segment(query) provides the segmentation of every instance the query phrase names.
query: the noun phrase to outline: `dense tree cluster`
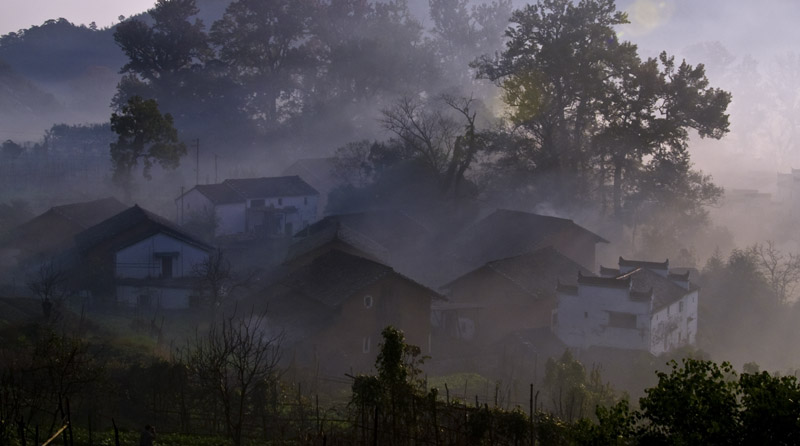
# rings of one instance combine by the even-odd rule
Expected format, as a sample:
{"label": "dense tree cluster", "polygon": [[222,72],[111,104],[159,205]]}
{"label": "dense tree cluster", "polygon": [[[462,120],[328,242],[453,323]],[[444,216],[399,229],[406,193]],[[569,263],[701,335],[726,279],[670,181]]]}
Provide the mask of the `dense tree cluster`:
{"label": "dense tree cluster", "polygon": [[115,40],[128,58],[114,103],[119,108],[135,95],[154,99],[175,117],[177,126],[185,132],[231,146],[291,137],[297,141],[301,132],[310,142],[323,141],[335,130],[340,141],[357,137],[360,132],[374,128],[374,111],[403,93],[428,91],[455,84],[453,79],[445,80],[444,68],[453,69],[453,58],[459,59],[458,73],[467,73],[467,62],[500,43],[511,5],[505,0],[470,10],[466,1],[433,1],[435,36],[427,37],[421,24],[412,16],[404,0],[372,3],[358,0],[294,1],[267,2],[244,0],[232,1],[221,18],[208,27],[196,17],[198,10],[193,0],[159,0],[150,13],[152,24],[133,18],[123,22],[115,30]]}

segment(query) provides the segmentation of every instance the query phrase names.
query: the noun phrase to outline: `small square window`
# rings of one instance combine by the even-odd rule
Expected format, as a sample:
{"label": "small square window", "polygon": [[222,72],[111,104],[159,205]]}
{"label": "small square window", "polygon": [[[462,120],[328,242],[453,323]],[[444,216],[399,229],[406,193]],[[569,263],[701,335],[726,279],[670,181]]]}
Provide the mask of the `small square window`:
{"label": "small square window", "polygon": [[368,353],[370,352],[371,342],[371,338],[368,336],[362,339],[362,352],[364,353]]}
{"label": "small square window", "polygon": [[364,307],[367,308],[371,308],[373,305],[373,297],[370,295],[366,295],[364,298]]}
{"label": "small square window", "polygon": [[278,198],[278,205],[283,205],[283,200],[282,198]]}
{"label": "small square window", "polygon": [[587,319],[588,319],[588,312],[584,312],[584,318]]}

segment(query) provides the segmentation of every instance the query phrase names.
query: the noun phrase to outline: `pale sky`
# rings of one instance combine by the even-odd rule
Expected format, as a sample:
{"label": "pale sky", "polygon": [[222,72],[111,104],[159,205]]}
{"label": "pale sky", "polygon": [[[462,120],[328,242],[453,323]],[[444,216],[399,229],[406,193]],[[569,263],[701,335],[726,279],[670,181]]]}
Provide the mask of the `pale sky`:
{"label": "pale sky", "polygon": [[140,13],[152,8],[156,0],[0,0],[0,35],[28,28],[33,25],[40,25],[48,19],[57,19],[62,17],[77,25],[88,24],[93,21],[101,28],[117,23],[120,15],[132,15]]}

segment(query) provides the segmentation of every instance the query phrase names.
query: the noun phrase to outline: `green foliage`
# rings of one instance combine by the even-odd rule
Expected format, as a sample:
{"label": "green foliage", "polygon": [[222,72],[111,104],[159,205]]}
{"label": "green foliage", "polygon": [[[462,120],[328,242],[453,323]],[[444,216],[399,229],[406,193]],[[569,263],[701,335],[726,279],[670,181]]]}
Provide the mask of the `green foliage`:
{"label": "green foliage", "polygon": [[603,383],[599,369],[594,368],[588,376],[583,365],[573,357],[570,351],[566,350],[560,359],[548,358],[545,367],[544,387],[550,397],[553,413],[560,418],[569,422],[589,416],[598,405],[612,404],[615,400],[614,394],[609,384]]}
{"label": "green foliage", "polygon": [[685,359],[681,368],[674,360],[670,364],[672,368],[670,373],[658,372],[659,382],[655,388],[646,390],[646,396],[640,400],[642,416],[650,422],[645,431],[645,437],[661,443],[684,444],[733,444],[739,437],[737,390],[734,371],[730,363],[723,363],[719,366],[713,362]]}
{"label": "green foliage", "polygon": [[112,164],[114,171],[114,180],[121,184],[129,195],[131,184],[131,171],[142,161],[144,178],[150,179],[150,170],[155,163],[166,169],[174,169],[178,167],[181,157],[186,154],[186,145],[179,141],[177,131],[173,125],[173,118],[169,113],[162,115],[155,100],[151,99],[146,100],[138,96],[133,96],[122,108],[120,113],[111,113],[111,130],[118,135],[118,139],[110,145]]}
{"label": "green foliage", "polygon": [[740,376],[739,385],[741,392],[740,403],[742,407],[740,418],[742,429],[741,444],[761,444],[784,445],[798,444],[800,440],[800,388],[796,376],[771,376],[768,372],[754,373],[745,373]]}

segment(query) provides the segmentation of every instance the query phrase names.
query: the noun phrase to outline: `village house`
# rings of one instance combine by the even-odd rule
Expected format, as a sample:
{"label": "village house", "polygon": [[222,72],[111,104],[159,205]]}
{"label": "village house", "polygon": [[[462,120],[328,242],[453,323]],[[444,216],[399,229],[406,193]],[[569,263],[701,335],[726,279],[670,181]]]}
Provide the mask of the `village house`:
{"label": "village house", "polygon": [[284,334],[284,347],[294,364],[300,367],[311,367],[331,375],[340,376],[344,373],[366,372],[373,366],[381,337],[381,332],[386,326],[391,325],[403,330],[408,342],[420,346],[426,354],[430,352],[430,309],[432,299],[441,299],[440,294],[398,273],[386,264],[334,249],[297,268],[266,291],[253,299],[267,309],[267,317],[273,330]]}
{"label": "village house", "polygon": [[297,263],[313,257],[333,246],[339,246],[339,249],[350,250],[355,254],[374,259],[390,266],[395,270],[424,284],[432,287],[442,283],[435,278],[435,266],[438,266],[436,251],[432,246],[433,235],[423,224],[401,210],[382,209],[353,213],[330,215],[296,234],[294,238],[296,242],[289,248],[287,262]]}
{"label": "village house", "polygon": [[697,333],[698,303],[698,288],[690,283],[688,271],[681,274],[670,271],[668,259],[664,263],[626,260],[620,257],[618,268],[600,268],[600,277],[586,276],[579,272],[576,285],[558,284],[558,306],[553,312],[553,332],[569,347],[584,350],[593,347],[604,347],[645,351],[658,355],[686,345],[694,345]]}
{"label": "village house", "polygon": [[455,336],[464,340],[471,340],[479,344],[489,344],[516,331],[550,327],[552,313],[556,306],[556,287],[559,281],[573,281],[576,273],[590,274],[587,269],[560,253],[554,247],[545,247],[532,252],[489,262],[440,287],[449,300],[434,306],[434,317],[435,329],[447,338]]}
{"label": "village house", "polygon": [[96,200],[52,207],[47,211],[11,230],[0,241],[0,251],[4,252],[6,256],[13,260],[14,265],[37,265],[48,261],[61,252],[73,246],[75,235],[84,230],[126,209],[126,206],[114,198],[104,198]]}
{"label": "village house", "polygon": [[289,236],[313,223],[317,220],[319,193],[297,175],[291,176],[238,179],[229,179],[217,184],[198,185],[178,197],[175,201],[178,212],[177,220],[181,226],[196,220],[213,225],[215,237],[245,234],[261,236]]}
{"label": "village house", "polygon": [[111,299],[118,304],[148,308],[181,309],[188,308],[197,303],[196,280],[193,273],[195,266],[207,260],[213,248],[166,219],[136,205],[76,235],[75,240],[76,247],[66,255],[75,267],[78,286],[90,292],[97,302]]}
{"label": "village house", "polygon": [[589,270],[595,269],[597,243],[609,243],[605,239],[568,219],[504,209],[499,209],[479,221],[463,232],[455,243],[455,248],[452,253],[453,263],[462,269],[452,276],[456,277],[466,272],[498,259],[507,258],[534,251],[541,248],[552,246],[560,253]]}
{"label": "village house", "polygon": [[280,175],[287,176],[297,175],[319,192],[320,196],[318,204],[318,217],[324,216],[327,205],[328,196],[331,191],[343,184],[343,180],[336,175],[336,158],[332,157],[327,157],[323,158],[308,158],[298,159],[282,171]]}

